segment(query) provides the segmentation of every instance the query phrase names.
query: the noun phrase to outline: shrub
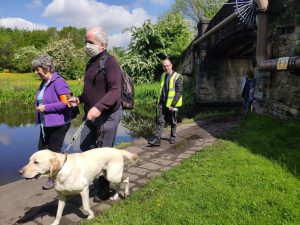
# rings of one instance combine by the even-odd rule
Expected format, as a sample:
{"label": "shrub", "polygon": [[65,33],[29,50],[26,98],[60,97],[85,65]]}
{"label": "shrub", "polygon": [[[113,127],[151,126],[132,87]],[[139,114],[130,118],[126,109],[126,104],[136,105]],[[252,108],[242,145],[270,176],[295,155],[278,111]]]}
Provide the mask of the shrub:
{"label": "shrub", "polygon": [[39,56],[39,51],[33,46],[27,46],[22,48],[21,48],[18,50],[16,52],[14,56],[14,63],[15,67],[14,68],[16,71],[17,72],[23,73],[31,71],[31,62],[38,54]]}
{"label": "shrub", "polygon": [[87,60],[87,56],[83,49],[76,49],[74,44],[73,44],[71,39],[63,39],[61,40],[54,40],[49,42],[47,46],[43,51],[47,53],[53,57],[56,69],[58,73],[66,79],[78,79],[82,77],[84,73],[86,65]]}

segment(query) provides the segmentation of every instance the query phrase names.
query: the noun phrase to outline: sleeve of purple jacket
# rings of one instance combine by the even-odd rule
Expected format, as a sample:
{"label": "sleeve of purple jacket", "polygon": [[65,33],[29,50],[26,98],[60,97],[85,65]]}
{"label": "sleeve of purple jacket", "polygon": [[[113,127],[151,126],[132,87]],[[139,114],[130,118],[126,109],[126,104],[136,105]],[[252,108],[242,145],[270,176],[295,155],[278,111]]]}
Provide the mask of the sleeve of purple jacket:
{"label": "sleeve of purple jacket", "polygon": [[[55,82],[55,90],[58,96],[68,94],[70,94],[70,90],[66,81],[62,78],[58,78]],[[60,101],[60,100],[57,102],[49,104],[45,104],[45,111],[46,113],[59,112],[67,109],[69,107]]]}

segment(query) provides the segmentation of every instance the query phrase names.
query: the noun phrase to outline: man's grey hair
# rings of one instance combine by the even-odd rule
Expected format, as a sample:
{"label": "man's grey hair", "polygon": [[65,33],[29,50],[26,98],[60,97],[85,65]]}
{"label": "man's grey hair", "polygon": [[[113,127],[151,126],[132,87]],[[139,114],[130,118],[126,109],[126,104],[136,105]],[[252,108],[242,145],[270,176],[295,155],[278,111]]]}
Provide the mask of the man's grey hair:
{"label": "man's grey hair", "polygon": [[102,43],[106,48],[108,44],[108,35],[104,30],[102,27],[95,27],[94,33],[95,35],[95,39],[96,37],[97,42]]}
{"label": "man's grey hair", "polygon": [[31,65],[32,63],[32,69],[35,70],[39,67],[46,71],[48,71],[52,73],[56,70],[55,69],[52,57],[47,54],[42,54],[44,55],[41,55],[32,60]]}

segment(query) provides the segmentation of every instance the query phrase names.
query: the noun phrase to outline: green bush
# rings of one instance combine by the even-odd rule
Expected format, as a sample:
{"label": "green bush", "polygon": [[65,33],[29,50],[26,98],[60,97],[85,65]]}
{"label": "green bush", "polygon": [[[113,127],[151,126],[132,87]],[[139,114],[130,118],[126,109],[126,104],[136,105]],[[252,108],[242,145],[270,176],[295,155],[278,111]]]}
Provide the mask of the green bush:
{"label": "green bush", "polygon": [[18,49],[14,55],[14,68],[16,72],[23,73],[31,71],[31,62],[35,57],[39,55],[39,51],[33,46],[28,46]]}
{"label": "green bush", "polygon": [[56,40],[50,41],[46,47],[43,51],[47,53],[53,57],[56,69],[58,73],[66,79],[71,80],[82,78],[84,74],[86,65],[88,59],[87,55],[84,51],[84,49],[76,49],[74,44],[73,44],[71,39],[64,39],[60,40]]}
{"label": "green bush", "polygon": [[133,76],[136,83],[150,83],[158,79],[163,72],[162,65],[162,60],[167,57],[171,59],[174,65],[176,64],[177,60],[184,50],[190,43],[192,34],[189,29],[189,23],[180,15],[172,13],[168,13],[161,17],[160,17],[157,23],[153,23],[149,20],[146,20],[141,27],[132,27],[125,30],[131,31],[131,40],[125,55],[123,51],[115,51],[116,54],[120,53],[119,57],[122,65],[126,72]]}

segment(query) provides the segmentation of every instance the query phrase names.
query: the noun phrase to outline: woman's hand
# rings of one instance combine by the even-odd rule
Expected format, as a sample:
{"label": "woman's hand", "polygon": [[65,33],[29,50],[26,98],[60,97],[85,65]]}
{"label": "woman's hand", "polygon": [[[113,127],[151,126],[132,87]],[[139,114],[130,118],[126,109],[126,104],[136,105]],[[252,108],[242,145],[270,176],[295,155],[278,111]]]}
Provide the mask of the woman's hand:
{"label": "woman's hand", "polygon": [[36,111],[40,112],[41,113],[45,111],[45,105],[40,105],[36,107]]}

